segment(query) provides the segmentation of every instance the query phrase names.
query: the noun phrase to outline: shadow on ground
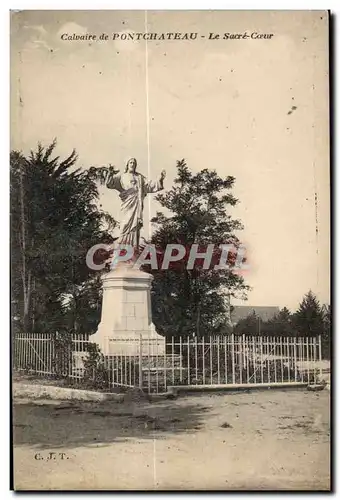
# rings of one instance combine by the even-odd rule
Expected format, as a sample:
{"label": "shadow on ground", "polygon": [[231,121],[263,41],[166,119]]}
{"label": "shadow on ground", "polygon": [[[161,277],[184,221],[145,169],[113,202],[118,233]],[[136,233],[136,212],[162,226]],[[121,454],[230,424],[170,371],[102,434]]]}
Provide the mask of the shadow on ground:
{"label": "shadow on ground", "polygon": [[36,446],[42,448],[75,447],[93,445],[103,445],[132,438],[139,439],[160,439],[169,434],[195,432],[199,431],[203,426],[203,417],[208,408],[198,404],[176,405],[176,402],[151,405],[144,403],[127,405],[123,403],[66,402],[57,404],[27,402],[14,405],[13,414],[13,439],[14,445]]}

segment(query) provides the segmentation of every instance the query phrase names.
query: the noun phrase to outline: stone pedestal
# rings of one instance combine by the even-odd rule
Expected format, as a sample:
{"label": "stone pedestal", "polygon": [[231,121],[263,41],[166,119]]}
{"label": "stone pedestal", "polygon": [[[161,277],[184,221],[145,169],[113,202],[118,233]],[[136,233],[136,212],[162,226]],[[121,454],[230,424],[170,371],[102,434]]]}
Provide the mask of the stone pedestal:
{"label": "stone pedestal", "polygon": [[130,265],[125,264],[120,266],[103,276],[103,291],[101,321],[95,334],[90,337],[91,341],[97,343],[104,355],[128,355],[139,356],[142,349],[142,356],[152,356],[165,355],[165,342],[163,337],[158,335],[152,322],[150,289],[153,276],[134,268]]}

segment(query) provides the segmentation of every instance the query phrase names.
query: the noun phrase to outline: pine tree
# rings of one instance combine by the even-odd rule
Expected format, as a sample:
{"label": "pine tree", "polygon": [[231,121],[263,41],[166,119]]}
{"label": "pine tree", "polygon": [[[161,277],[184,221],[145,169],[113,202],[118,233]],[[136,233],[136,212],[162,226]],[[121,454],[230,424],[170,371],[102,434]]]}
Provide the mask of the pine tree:
{"label": "pine tree", "polygon": [[303,298],[302,302],[300,304],[298,309],[294,315],[294,325],[298,335],[303,336],[313,336],[320,335],[324,332],[324,327],[323,316],[320,304],[316,297],[314,293],[310,290]]}
{"label": "pine tree", "polygon": [[271,319],[263,323],[263,332],[268,335],[275,336],[295,336],[295,330],[292,319],[293,317],[288,308],[284,307]]}

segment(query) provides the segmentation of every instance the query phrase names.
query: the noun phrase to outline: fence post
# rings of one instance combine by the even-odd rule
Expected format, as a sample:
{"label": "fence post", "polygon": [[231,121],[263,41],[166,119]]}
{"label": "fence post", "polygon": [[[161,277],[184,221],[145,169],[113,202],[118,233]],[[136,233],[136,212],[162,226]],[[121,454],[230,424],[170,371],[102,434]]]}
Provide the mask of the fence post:
{"label": "fence post", "polygon": [[16,369],[20,368],[20,351],[17,346],[18,340],[18,339],[17,335],[14,334],[11,339],[12,345],[12,361],[14,369]]}
{"label": "fence post", "polygon": [[263,339],[261,335],[260,337],[260,353],[261,371],[261,382],[263,385],[264,381],[264,377],[263,360]]}
{"label": "fence post", "polygon": [[154,343],[156,352],[155,357],[156,361],[154,365],[156,369],[156,393],[160,392],[159,391],[159,378],[158,363],[159,359],[158,354],[158,339],[155,339]]}
{"label": "fence post", "polygon": [[182,352],[183,354],[182,345],[182,334],[179,339],[180,356],[180,383],[182,383],[182,375],[183,377],[182,370]]}
{"label": "fence post", "polygon": [[321,335],[318,336],[319,350],[319,361],[320,365],[319,370],[319,375],[321,381],[322,379],[322,372],[323,374],[322,365],[322,348],[321,339]]}
{"label": "fence post", "polygon": [[195,378],[196,382],[195,382],[197,385],[198,377],[198,349],[197,342],[198,340],[196,335],[195,337]]}
{"label": "fence post", "polygon": [[143,387],[143,379],[142,362],[143,357],[142,354],[142,347],[143,349],[142,342],[142,334],[140,334],[139,343],[139,387],[142,391]]}
{"label": "fence post", "polygon": [[187,369],[188,381],[188,385],[190,385],[190,338],[188,335],[187,340]]}
{"label": "fence post", "polygon": [[172,385],[176,384],[175,383],[175,345],[174,336],[172,336],[171,348],[172,352],[171,351],[172,357],[172,365],[171,363],[172,369]]}
{"label": "fence post", "polygon": [[218,380],[218,384],[220,384],[220,337],[218,334],[217,339],[217,362]]}
{"label": "fence post", "polygon": [[203,385],[205,385],[205,339],[204,335],[202,338],[202,369],[203,381]]}
{"label": "fence post", "polygon": [[310,367],[309,350],[309,337],[306,337],[306,351],[307,369],[307,379],[308,385],[310,382]]}
{"label": "fence post", "polygon": [[240,382],[242,385],[243,381],[243,367],[244,369],[243,363],[244,359],[243,358],[243,334],[242,336],[242,343],[241,340],[241,336],[238,337],[238,358],[240,377]]}
{"label": "fence post", "polygon": [[246,347],[245,340],[245,334],[242,334],[242,345],[243,361],[243,367],[245,367],[246,363],[246,356],[245,351]]}
{"label": "fence post", "polygon": [[212,353],[213,345],[212,341],[212,337],[210,334],[210,357],[209,355],[210,363],[210,385],[214,384],[213,383],[213,369],[212,365],[213,359]]}
{"label": "fence post", "polygon": [[227,361],[227,336],[224,336],[224,358],[225,370],[224,368],[225,374],[225,384],[229,383],[228,382],[228,378]]}
{"label": "fence post", "polygon": [[276,338],[275,336],[271,336],[271,341],[272,343],[271,348],[271,352],[273,356],[274,354],[274,381],[276,384],[277,380],[277,365],[276,350],[276,346],[277,346],[276,342]]}
{"label": "fence post", "polygon": [[166,337],[164,337],[164,344],[162,344],[162,346],[164,345],[164,392],[167,392],[167,348]]}
{"label": "fence post", "polygon": [[249,383],[250,377],[249,364],[250,346],[250,340],[249,336],[247,337],[245,337],[245,345],[246,363],[247,383]]}
{"label": "fence post", "polygon": [[257,380],[256,379],[257,364],[256,359],[256,348],[255,341],[256,343],[255,336],[252,336],[253,350],[253,370],[254,382],[255,384]]}
{"label": "fence post", "polygon": [[313,342],[313,382],[314,384],[318,383],[316,381],[316,338],[314,335]]}
{"label": "fence post", "polygon": [[234,333],[232,333],[231,336],[231,346],[232,364],[232,383],[235,384],[235,352],[234,337]]}
{"label": "fence post", "polygon": [[297,382],[297,360],[296,343],[296,337],[294,337],[294,381]]}

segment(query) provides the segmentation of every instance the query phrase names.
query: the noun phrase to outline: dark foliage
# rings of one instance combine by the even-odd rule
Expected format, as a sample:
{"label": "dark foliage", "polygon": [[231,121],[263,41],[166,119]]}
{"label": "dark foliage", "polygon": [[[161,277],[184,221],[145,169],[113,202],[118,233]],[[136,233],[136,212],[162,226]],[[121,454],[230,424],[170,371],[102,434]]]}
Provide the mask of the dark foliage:
{"label": "dark foliage", "polygon": [[[242,224],[227,213],[227,208],[235,205],[238,201],[230,192],[234,182],[234,177],[220,178],[214,170],[205,169],[195,174],[190,171],[184,160],[177,161],[177,175],[172,188],[156,198],[169,215],[159,211],[153,221],[156,229],[151,242],[164,252],[167,244],[179,243],[189,249],[193,243],[202,246],[214,244],[216,249],[221,244],[233,243],[237,248],[240,243],[234,232],[242,229]],[[152,271],[154,278],[152,293],[153,318],[159,333],[166,336],[190,335],[195,334],[199,336],[217,333],[224,333],[228,330],[227,323],[226,294],[229,293],[234,296],[238,294],[244,295],[248,288],[245,284],[243,278],[232,269],[224,270],[204,269],[200,266],[196,266],[190,271],[184,264],[183,268],[176,267],[165,270]]]}
{"label": "dark foliage", "polygon": [[[12,291],[12,318],[15,330],[40,332],[57,330],[66,327],[78,333],[82,332],[91,333],[99,319],[100,307],[100,292],[98,272],[90,270],[87,266],[85,258],[88,251],[94,244],[112,241],[109,231],[114,225],[113,219],[97,207],[98,191],[95,182],[87,172],[75,167],[77,156],[74,150],[65,160],[52,156],[56,145],[55,141],[47,147],[40,145],[26,157],[18,151],[12,151],[10,157],[11,191],[11,257]],[[65,309],[65,297],[68,305]]]}

